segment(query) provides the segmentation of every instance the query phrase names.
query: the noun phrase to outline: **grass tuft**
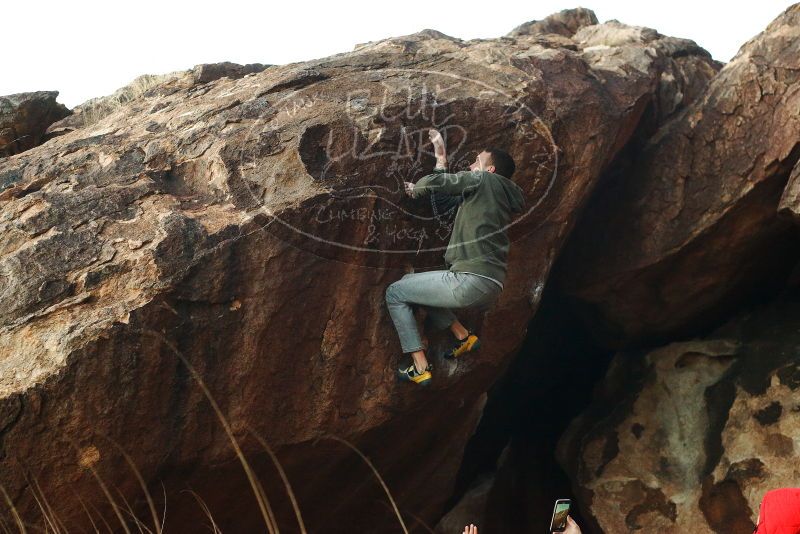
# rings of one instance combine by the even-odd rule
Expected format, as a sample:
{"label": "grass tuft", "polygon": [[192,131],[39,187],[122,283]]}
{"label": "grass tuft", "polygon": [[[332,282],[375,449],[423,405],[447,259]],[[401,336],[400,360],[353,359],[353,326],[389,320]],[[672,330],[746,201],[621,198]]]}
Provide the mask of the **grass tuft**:
{"label": "grass tuft", "polygon": [[[175,346],[159,332],[145,329],[142,333],[156,337],[168,347],[184,364],[212,407],[230,442],[247,476],[269,534],[280,534],[275,516],[261,483],[246,458],[232,430],[231,426],[200,375]],[[141,473],[132,458],[119,443],[107,436],[97,434],[109,441],[122,455],[128,464],[145,496],[152,522],[152,528],[136,517],[129,502],[118,488],[114,487],[126,508],[121,508],[99,475],[93,464],[89,463],[84,465],[92,474],[113,510],[125,534],[132,534],[123,512],[129,516],[140,534],[163,534],[166,516],[167,491],[162,482],[164,507],[160,520],[153,498]],[[301,534],[307,534],[299,504],[288,477],[274,452],[265,439],[248,425],[246,429],[269,455],[282,481],[294,511]],[[28,478],[28,483],[45,521],[44,533],[69,534],[47,500],[38,482],[34,477],[32,484]],[[370,469],[379,482],[404,533],[409,532],[398,507],[385,481],[369,458],[348,440],[334,435],[327,435],[322,439],[328,439],[342,443],[358,455]],[[91,502],[87,504],[75,494],[95,533],[100,533],[96,516],[109,532],[116,531]],[[18,533],[27,534],[28,529],[5,488],[0,484],[0,490],[7,505]],[[191,489],[187,489],[196,500],[211,525],[206,525],[213,534],[222,534],[207,505],[199,495]],[[405,512],[429,532],[434,532],[421,519],[410,513]],[[0,528],[3,533],[11,533],[12,529],[0,516]],[[80,450],[75,441],[71,440],[71,446],[78,454]],[[31,527],[41,532],[41,528]]]}

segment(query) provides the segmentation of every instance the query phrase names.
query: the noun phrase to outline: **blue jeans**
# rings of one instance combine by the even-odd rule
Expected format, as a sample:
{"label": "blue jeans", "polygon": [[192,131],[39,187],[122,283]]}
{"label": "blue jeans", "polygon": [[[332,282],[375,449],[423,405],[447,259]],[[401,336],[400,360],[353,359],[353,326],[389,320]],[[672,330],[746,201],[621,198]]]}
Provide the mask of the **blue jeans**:
{"label": "blue jeans", "polygon": [[411,304],[423,305],[434,328],[440,330],[449,327],[457,318],[449,308],[465,308],[469,307],[486,308],[498,297],[502,289],[498,284],[486,278],[469,273],[457,272],[446,270],[439,270],[419,273],[409,273],[387,287],[385,298],[389,312],[399,336],[403,353],[415,352],[424,348],[418,330]]}

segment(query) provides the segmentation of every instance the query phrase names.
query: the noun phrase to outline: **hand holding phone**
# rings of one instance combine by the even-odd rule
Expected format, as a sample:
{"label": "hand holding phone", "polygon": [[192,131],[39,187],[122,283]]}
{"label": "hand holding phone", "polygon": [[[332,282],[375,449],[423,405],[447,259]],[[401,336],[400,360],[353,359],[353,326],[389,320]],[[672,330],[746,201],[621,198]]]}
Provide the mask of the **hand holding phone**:
{"label": "hand holding phone", "polygon": [[563,534],[582,534],[580,529],[575,521],[570,517],[572,516],[567,516],[567,526]]}
{"label": "hand holding phone", "polygon": [[568,518],[571,505],[571,501],[568,499],[558,499],[555,504],[549,531],[552,533],[560,533],[565,532],[568,526]]}

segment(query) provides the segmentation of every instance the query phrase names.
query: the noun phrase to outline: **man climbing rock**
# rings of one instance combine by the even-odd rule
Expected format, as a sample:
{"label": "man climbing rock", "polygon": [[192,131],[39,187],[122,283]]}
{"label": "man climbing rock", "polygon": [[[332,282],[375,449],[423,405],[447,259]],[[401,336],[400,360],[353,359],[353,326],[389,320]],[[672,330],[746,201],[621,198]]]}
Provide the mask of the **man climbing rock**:
{"label": "man climbing rock", "polygon": [[407,274],[387,288],[385,297],[388,309],[399,336],[402,352],[411,354],[414,364],[398,370],[399,379],[422,385],[430,384],[432,375],[411,306],[415,304],[424,306],[434,329],[449,328],[455,338],[455,346],[445,357],[457,358],[480,347],[478,337],[458,320],[451,308],[486,307],[495,301],[502,290],[506,274],[509,243],[506,231],[514,213],[522,213],[525,201],[523,190],[510,179],[516,169],[513,158],[501,149],[487,148],[478,154],[468,170],[452,173],[446,173],[446,154],[443,138],[437,130],[431,128],[429,135],[434,147],[437,163],[433,173],[420,179],[416,184],[405,182],[406,193],[414,199],[433,193],[462,197],[454,222],[451,236],[444,257],[449,269]]}

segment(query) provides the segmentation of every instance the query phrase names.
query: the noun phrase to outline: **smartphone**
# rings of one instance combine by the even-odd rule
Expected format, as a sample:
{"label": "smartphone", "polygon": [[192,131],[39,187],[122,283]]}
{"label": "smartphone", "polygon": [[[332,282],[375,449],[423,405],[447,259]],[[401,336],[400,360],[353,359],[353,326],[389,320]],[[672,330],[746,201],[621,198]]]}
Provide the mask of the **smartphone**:
{"label": "smartphone", "polygon": [[550,527],[549,532],[563,532],[567,526],[567,518],[569,514],[571,503],[570,499],[558,499],[555,504]]}

